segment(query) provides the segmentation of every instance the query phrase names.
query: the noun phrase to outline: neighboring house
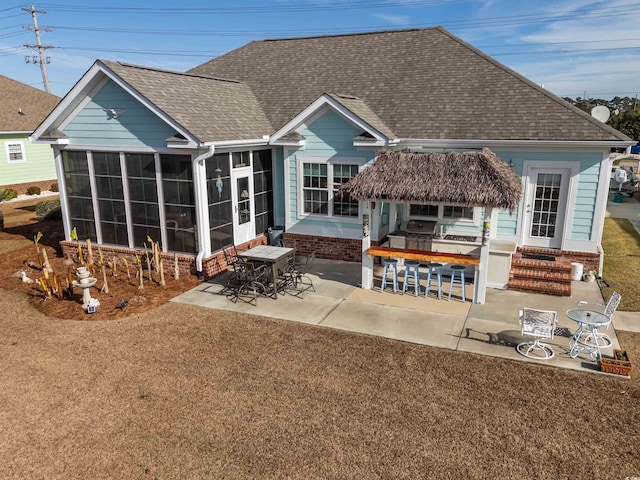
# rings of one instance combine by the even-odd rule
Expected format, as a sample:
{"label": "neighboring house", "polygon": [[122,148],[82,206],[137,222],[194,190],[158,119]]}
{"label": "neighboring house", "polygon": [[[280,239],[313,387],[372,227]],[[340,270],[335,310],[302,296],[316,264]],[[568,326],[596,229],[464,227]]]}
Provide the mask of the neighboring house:
{"label": "neighboring house", "polygon": [[[33,135],[33,140],[53,145],[60,180],[66,238],[75,226],[80,236],[106,246],[141,247],[148,236],[161,241],[163,251],[184,253],[196,270],[210,276],[224,268],[221,248],[261,241],[268,226],[281,225],[300,251],[316,250],[320,257],[358,261],[367,259],[363,250],[368,243],[384,244],[392,230],[405,230],[409,222],[434,222],[449,235],[482,235],[484,226],[492,242],[556,252],[597,266],[608,191],[611,147],[626,148],[635,143],[442,29],[430,28],[308,38],[255,41],[183,74],[98,59]],[[480,150],[486,146],[520,179],[523,193],[514,209],[482,208],[478,194],[470,204],[445,181],[434,190],[441,193],[412,202],[407,195],[366,200],[336,195],[339,188],[375,161],[378,151],[408,149],[418,153]],[[454,252],[470,252],[452,237],[448,248]],[[504,288],[508,280],[485,280],[485,284]]]}
{"label": "neighboring house", "polygon": [[29,136],[58,103],[60,99],[55,96],[0,75],[0,96],[1,100],[0,119],[0,187],[5,188],[10,187],[15,189],[20,193],[25,193],[28,186],[38,186],[43,190],[48,190],[56,180],[56,171],[52,150],[45,145],[33,144],[27,140]]}

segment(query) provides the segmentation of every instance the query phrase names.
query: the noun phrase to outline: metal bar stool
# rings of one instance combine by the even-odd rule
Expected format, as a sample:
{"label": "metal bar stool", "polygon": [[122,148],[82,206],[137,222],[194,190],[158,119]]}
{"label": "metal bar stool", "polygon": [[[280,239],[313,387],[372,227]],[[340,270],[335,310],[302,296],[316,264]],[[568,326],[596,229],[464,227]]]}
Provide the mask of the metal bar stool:
{"label": "metal bar stool", "polygon": [[396,294],[398,286],[397,263],[397,259],[384,259],[384,270],[381,288],[381,292],[384,292],[387,282],[387,277],[390,266],[392,271],[393,289]]}
{"label": "metal bar stool", "polygon": [[464,302],[466,301],[465,292],[465,279],[464,272],[467,268],[463,265],[457,265],[457,264],[450,267],[451,271],[451,275],[450,288],[448,300],[452,299],[451,298],[452,292],[455,284],[459,285],[461,289],[461,293],[462,301]]}
{"label": "metal bar stool", "polygon": [[435,279],[437,282],[438,292],[437,290],[438,299],[442,299],[442,276],[441,269],[443,265],[439,263],[428,263],[427,266],[428,270],[427,281],[426,285],[425,298],[428,296],[431,287],[432,275],[435,274]]}
{"label": "metal bar stool", "polygon": [[414,295],[418,296],[420,291],[419,280],[419,262],[415,261],[405,261],[404,265],[405,265],[403,286],[402,293],[404,294],[408,287],[409,280],[412,279],[414,287]]}

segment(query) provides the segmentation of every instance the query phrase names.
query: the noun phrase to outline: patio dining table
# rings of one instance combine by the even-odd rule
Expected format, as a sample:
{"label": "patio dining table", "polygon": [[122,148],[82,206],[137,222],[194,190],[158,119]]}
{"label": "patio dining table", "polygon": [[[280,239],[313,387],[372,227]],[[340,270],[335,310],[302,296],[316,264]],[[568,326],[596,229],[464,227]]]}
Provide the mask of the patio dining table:
{"label": "patio dining table", "polygon": [[271,270],[271,280],[273,287],[274,298],[277,299],[278,295],[277,286],[278,270],[284,270],[291,258],[295,256],[295,248],[280,247],[265,245],[260,245],[239,253],[238,256],[253,262],[261,262],[270,266]]}
{"label": "patio dining table", "polygon": [[581,336],[587,331],[594,333],[596,328],[606,326],[610,321],[609,317],[600,312],[584,309],[576,308],[571,309],[566,312],[567,317],[578,324],[578,328],[569,341],[570,350],[569,354],[572,358],[576,358],[581,351],[585,350],[589,352],[592,359],[596,362],[601,356],[600,346],[597,341],[592,344],[581,340]]}

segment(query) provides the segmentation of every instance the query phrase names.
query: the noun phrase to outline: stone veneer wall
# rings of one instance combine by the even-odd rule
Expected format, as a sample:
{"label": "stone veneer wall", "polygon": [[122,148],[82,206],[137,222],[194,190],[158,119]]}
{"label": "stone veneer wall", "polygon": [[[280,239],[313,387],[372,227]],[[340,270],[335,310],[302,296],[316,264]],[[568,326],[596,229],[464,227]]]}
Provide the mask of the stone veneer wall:
{"label": "stone veneer wall", "polygon": [[296,234],[285,232],[282,237],[286,245],[295,245],[296,253],[303,255],[307,255],[315,251],[317,257],[328,259],[355,262],[362,262],[362,241],[359,239],[349,239],[330,237],[316,236]]}
{"label": "stone veneer wall", "polygon": [[[138,248],[133,249],[125,247],[92,244],[92,253],[95,260],[99,257],[98,246],[102,251],[104,257],[109,258],[116,256],[120,259],[125,257],[130,265],[135,265],[135,259],[136,253],[140,258],[144,258],[144,249]],[[203,274],[205,278],[212,278],[222,273],[227,270],[227,264],[224,258],[224,252],[220,251],[215,253],[211,256],[203,260]],[[183,254],[178,254],[177,257],[180,275],[196,274],[195,255]],[[77,260],[78,254],[78,242],[72,241],[60,241],[63,254]],[[176,257],[174,253],[161,253],[165,274],[168,276],[173,274],[175,268],[174,263]],[[258,238],[244,244],[237,246],[238,250],[245,250],[257,245],[266,244],[266,239],[263,235]],[[86,242],[80,242],[85,260],[88,254]]]}

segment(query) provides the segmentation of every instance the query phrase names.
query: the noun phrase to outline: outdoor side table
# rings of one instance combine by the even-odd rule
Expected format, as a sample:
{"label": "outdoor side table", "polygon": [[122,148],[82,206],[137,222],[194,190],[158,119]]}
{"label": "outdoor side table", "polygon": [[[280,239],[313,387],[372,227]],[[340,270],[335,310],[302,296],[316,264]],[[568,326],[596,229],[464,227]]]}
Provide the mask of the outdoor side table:
{"label": "outdoor side table", "polygon": [[592,359],[596,362],[601,356],[600,347],[597,342],[590,344],[585,343],[580,340],[582,334],[588,329],[593,333],[596,328],[605,326],[611,319],[602,313],[595,311],[576,308],[577,309],[571,309],[566,312],[567,317],[578,324],[578,328],[569,341],[570,350],[569,354],[572,358],[576,358],[581,351],[585,350],[589,352]]}

